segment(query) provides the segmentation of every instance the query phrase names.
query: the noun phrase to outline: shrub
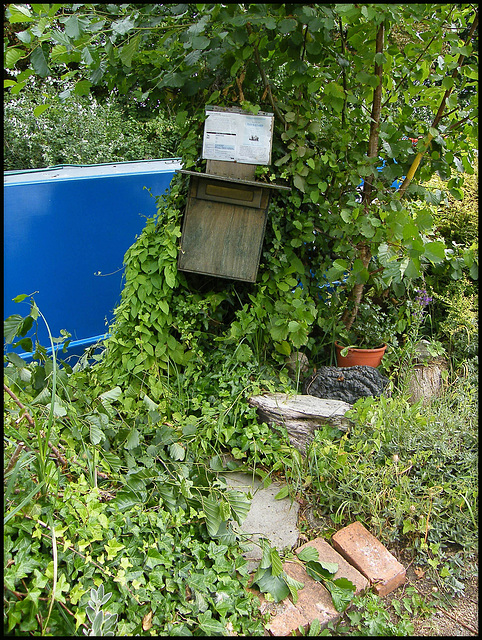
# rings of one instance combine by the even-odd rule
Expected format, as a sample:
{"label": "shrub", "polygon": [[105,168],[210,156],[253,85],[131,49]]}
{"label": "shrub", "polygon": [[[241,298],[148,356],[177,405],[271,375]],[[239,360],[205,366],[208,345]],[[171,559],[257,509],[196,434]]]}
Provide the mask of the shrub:
{"label": "shrub", "polygon": [[[4,170],[34,169],[63,164],[90,164],[151,159],[177,156],[178,137],[175,123],[165,116],[160,113],[147,121],[141,121],[126,113],[112,97],[102,104],[93,97],[75,96],[63,103],[56,102],[49,89],[42,92],[38,89],[32,88],[14,96],[7,95],[4,105]],[[38,116],[33,115],[35,107],[50,102],[50,106]]]}
{"label": "shrub", "polygon": [[436,210],[435,219],[437,230],[450,245],[452,241],[465,246],[469,246],[478,240],[478,160],[474,165],[474,172],[470,174],[465,173],[462,189],[463,199],[457,199],[448,191],[447,183],[442,181],[438,175],[434,175],[428,184],[435,189],[439,189],[445,193],[445,198]]}

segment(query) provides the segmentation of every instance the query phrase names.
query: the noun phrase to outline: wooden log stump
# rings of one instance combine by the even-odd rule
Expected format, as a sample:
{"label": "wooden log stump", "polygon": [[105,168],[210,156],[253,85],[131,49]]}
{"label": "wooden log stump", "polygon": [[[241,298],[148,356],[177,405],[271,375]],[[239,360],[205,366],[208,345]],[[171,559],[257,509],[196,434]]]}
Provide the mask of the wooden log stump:
{"label": "wooden log stump", "polygon": [[411,405],[422,399],[423,406],[429,404],[431,400],[442,392],[443,386],[443,372],[448,370],[448,362],[442,357],[438,357],[433,359],[426,363],[415,363],[409,374],[408,385],[408,390],[410,394],[409,401]]}
{"label": "wooden log stump", "polygon": [[348,431],[352,422],[344,415],[353,406],[343,401],[328,399],[323,399],[308,395],[292,395],[281,393],[268,393],[263,395],[253,396],[247,400],[249,405],[257,409],[260,419],[270,425],[282,425],[286,427],[291,445],[305,455],[308,447],[314,436],[315,431],[326,425],[332,426],[343,431]]}
{"label": "wooden log stump", "polygon": [[448,361],[442,356],[431,356],[427,341],[421,340],[416,346],[411,365],[407,365],[405,377],[408,386],[409,398],[409,402],[413,404],[421,400],[423,405],[429,404],[434,397],[438,396],[442,392],[444,385],[444,374],[448,369]]}

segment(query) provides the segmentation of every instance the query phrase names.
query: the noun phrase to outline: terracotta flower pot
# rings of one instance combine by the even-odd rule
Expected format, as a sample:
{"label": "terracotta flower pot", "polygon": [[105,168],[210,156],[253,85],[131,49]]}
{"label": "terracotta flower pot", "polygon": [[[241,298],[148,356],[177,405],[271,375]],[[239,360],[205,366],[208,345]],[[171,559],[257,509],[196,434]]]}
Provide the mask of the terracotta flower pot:
{"label": "terracotta flower pot", "polygon": [[350,348],[346,356],[341,356],[341,351],[344,347],[335,341],[336,354],[338,367],[347,367],[359,365],[363,365],[370,366],[375,368],[379,366],[387,347],[386,343],[380,347],[372,349]]}

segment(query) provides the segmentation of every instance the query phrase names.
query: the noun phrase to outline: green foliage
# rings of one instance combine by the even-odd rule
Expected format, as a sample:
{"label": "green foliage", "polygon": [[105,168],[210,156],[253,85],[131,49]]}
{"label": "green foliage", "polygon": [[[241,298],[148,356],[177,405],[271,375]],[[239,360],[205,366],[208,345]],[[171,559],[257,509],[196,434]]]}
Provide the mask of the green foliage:
{"label": "green foliage", "polygon": [[[171,514],[163,508],[138,505],[119,509],[117,501],[110,502],[109,491],[90,488],[81,476],[79,482],[67,482],[61,495],[52,505],[57,522],[56,533],[58,544],[58,580],[56,602],[63,603],[75,616],[65,620],[61,604],[54,606],[49,624],[52,635],[74,635],[76,630],[92,621],[89,611],[92,590],[103,585],[112,595],[108,612],[117,617],[117,633],[124,635],[148,635],[145,621],[150,618],[150,629],[160,634],[189,634],[198,630],[208,635],[221,633],[230,625],[249,634],[260,632],[253,596],[249,597],[244,587],[246,580],[236,571],[243,571],[243,559],[235,553],[233,546],[203,538],[189,514],[180,509]],[[39,629],[36,614],[45,615],[45,605],[39,596],[52,582],[51,537],[40,519],[27,514],[10,522],[5,528],[5,538],[7,602],[5,612],[9,629],[21,634]],[[23,594],[19,599],[10,596],[21,589]]]}
{"label": "green foliage", "polygon": [[451,283],[443,293],[434,293],[434,297],[440,302],[442,307],[438,327],[438,331],[449,344],[450,353],[453,357],[456,366],[473,358],[477,358],[478,350],[478,299],[475,286],[465,276],[461,279]]}
{"label": "green foliage", "polygon": [[[336,628],[337,634],[343,635],[347,633],[363,636],[409,636],[413,634],[414,628],[412,622],[414,613],[418,613],[417,609],[424,608],[420,597],[416,594],[414,589],[409,588],[409,596],[403,599],[403,604],[411,611],[397,611],[399,619],[394,623],[391,613],[379,598],[373,593],[356,596],[353,600],[353,608],[345,614],[345,618]],[[414,607],[410,600],[417,601],[418,606]],[[434,609],[429,608],[429,612],[433,613]]]}
{"label": "green foliage", "polygon": [[411,406],[402,398],[359,399],[351,413],[355,423],[350,432],[337,439],[325,429],[317,431],[308,456],[308,474],[313,491],[319,496],[318,511],[330,517],[337,526],[359,519],[381,540],[392,543],[397,540],[410,547],[419,548],[425,543],[435,543],[441,546],[452,544],[466,549],[473,548],[477,539],[476,515],[478,490],[476,478],[477,456],[477,401],[465,392],[459,400],[467,406],[463,412],[447,407],[447,399],[423,408],[416,404]]}
{"label": "green foliage", "polygon": [[[261,628],[254,597],[246,595],[246,564],[230,522],[241,523],[250,509],[247,495],[229,488],[217,472],[224,470],[218,456],[205,462],[192,456],[191,446],[196,430],[196,416],[169,415],[145,393],[141,395],[115,387],[93,397],[91,369],[68,370],[46,357],[38,344],[30,364],[9,354],[5,377],[19,395],[5,394],[6,481],[5,520],[6,585],[5,630],[21,634],[28,632],[74,635],[80,625],[89,627],[93,634],[107,633],[117,619],[117,633],[137,635],[151,628],[160,633],[222,633],[231,628],[244,633],[259,632]],[[56,411],[45,441],[40,443],[22,422],[27,414],[36,425],[51,415],[38,400],[35,371],[42,366],[53,374],[39,377],[45,396],[55,398],[62,411]],[[92,592],[102,584],[113,596],[109,614],[96,609]],[[9,335],[10,342],[24,332],[25,319],[17,320]],[[36,460],[41,454],[46,474],[43,481]],[[96,591],[101,603],[106,598]]]}
{"label": "green foliage", "polygon": [[377,303],[369,304],[365,302],[360,305],[356,322],[352,330],[341,329],[337,340],[342,344],[347,346],[351,345],[360,348],[375,348],[386,344],[393,348],[398,347],[398,339],[397,334],[399,326],[395,318],[391,317]]}
{"label": "green foliage", "polygon": [[[125,285],[112,327],[99,377],[101,384],[110,386],[130,384],[147,389],[150,396],[157,402],[163,396],[166,385],[162,381],[165,377],[176,385],[189,380],[190,384],[206,386],[206,380],[200,379],[211,367],[211,377],[218,366],[228,370],[226,359],[232,359],[232,369],[244,366],[252,374],[251,362],[271,361],[272,365],[283,361],[292,349],[307,344],[310,330],[316,316],[316,308],[308,292],[297,286],[296,274],[304,269],[303,264],[290,249],[279,257],[266,250],[264,258],[268,263],[259,283],[253,287],[236,283],[222,286],[211,279],[191,277],[176,270],[181,216],[185,198],[182,182],[174,179],[169,196],[158,199],[158,215],[147,222],[142,234],[125,255]],[[218,351],[211,354],[213,344]]]}
{"label": "green foliage", "polygon": [[[118,101],[112,98],[102,104],[93,97],[75,96],[61,104],[53,102],[54,93],[52,88],[37,89],[33,87],[13,96],[7,95],[4,104],[4,170],[24,170],[64,164],[90,164],[171,157],[176,157],[179,140],[175,123],[160,113],[146,122],[127,114]],[[40,104],[46,108],[40,114],[35,106]]]}
{"label": "green foliage", "polygon": [[[446,318],[430,316],[455,347],[466,332],[474,345],[476,308],[473,287],[478,263],[473,246],[445,246],[439,221],[440,194],[421,186],[437,171],[454,197],[459,195],[462,173],[471,171],[476,137],[475,82],[476,52],[458,36],[474,19],[470,5],[38,5],[6,7],[7,24],[24,30],[9,32],[5,53],[9,110],[25,102],[23,138],[8,130],[7,141],[20,139],[15,162],[65,163],[137,159],[172,142],[186,169],[203,169],[200,153],[206,105],[240,106],[249,112],[274,110],[273,164],[257,168],[257,179],[292,185],[291,194],[275,193],[271,200],[257,283],[249,284],[178,272],[176,264],[188,183],[183,175],[174,177],[170,196],[158,199],[158,212],[125,255],[125,286],[101,360],[72,370],[60,361],[53,363],[28,335],[37,318],[17,316],[6,319],[6,340],[35,351],[31,365],[12,355],[6,357],[5,379],[39,429],[47,426],[50,440],[33,437],[13,396],[5,395],[6,525],[5,627],[7,633],[73,635],[88,624],[89,594],[102,585],[113,596],[108,605],[120,635],[260,634],[264,632],[255,600],[246,593],[247,571],[240,544],[230,525],[246,516],[249,499],[227,488],[219,473],[226,468],[252,468],[268,485],[274,473],[284,474],[292,497],[307,495],[337,527],[357,517],[383,541],[400,541],[419,554],[452,591],[461,588],[451,578],[445,547],[447,542],[473,549],[477,540],[476,399],[470,377],[458,380],[445,404],[410,407],[402,397],[360,400],[352,412],[356,424],[349,433],[319,429],[305,461],[290,445],[285,429],[261,423],[246,398],[264,391],[293,391],[284,363],[293,350],[303,349],[325,361],[338,329],[341,309],[357,286],[364,285],[370,305],[379,307],[394,337],[410,340],[412,292],[423,277],[432,295],[450,311]],[[285,577],[279,553],[265,545],[256,584],[275,599],[295,595],[299,586]],[[405,616],[398,630],[368,597],[350,621],[360,633],[411,633]],[[376,155],[367,158],[374,90],[380,81],[374,74],[374,63],[382,64],[382,112]],[[393,180],[407,174],[417,153],[429,148],[403,203],[391,187]],[[54,78],[59,103],[46,88],[41,100],[25,92],[31,75]],[[132,107],[123,111],[86,97],[94,86],[97,95],[128,96]],[[454,85],[443,120],[431,127],[446,90]],[[310,557],[312,575],[330,580],[331,571]],[[375,38],[382,23],[387,27],[384,52],[375,54]],[[360,180],[372,186],[371,198],[360,201]],[[322,285],[345,280],[330,299]],[[165,114],[138,123],[141,110]],[[450,301],[443,290],[448,280],[457,283]],[[235,459],[226,467],[221,458],[226,451]],[[335,590],[341,610],[348,600]],[[460,55],[464,57],[457,76],[453,76]],[[381,172],[378,154],[387,161]]]}
{"label": "green foliage", "polygon": [[102,584],[96,589],[91,589],[89,602],[86,610],[91,626],[90,634],[85,629],[84,634],[94,636],[113,636],[117,619],[117,615],[111,614],[101,608],[110,600],[112,593],[104,594],[104,585]]}
{"label": "green foliage", "polygon": [[[178,126],[186,123],[179,151],[188,170],[198,163],[205,105],[239,105],[247,111],[274,110],[273,166],[262,176],[269,180],[286,180],[295,190],[288,209],[280,196],[277,203],[287,214],[275,222],[271,254],[280,251],[274,273],[292,264],[291,251],[302,261],[305,269],[295,269],[305,288],[311,272],[318,278],[329,268],[328,279],[337,279],[341,272],[349,272],[345,285],[349,290],[372,283],[375,273],[378,281],[401,297],[412,281],[420,277],[425,264],[436,265],[445,261],[443,241],[431,235],[433,219],[413,202],[433,203],[433,195],[421,186],[437,171],[455,194],[461,185],[460,173],[470,170],[476,143],[476,49],[458,38],[475,17],[471,5],[379,5],[373,8],[357,5],[140,5],[36,6],[24,11],[7,7],[7,19],[13,24],[24,19],[26,28],[7,43],[6,70],[17,70],[23,58],[29,56],[29,66],[7,81],[8,91],[17,96],[33,74],[57,78],[60,99],[116,89],[121,96],[131,95],[137,105],[175,115]],[[389,185],[408,172],[418,152],[425,153],[417,177],[420,185],[411,184],[404,204]],[[381,68],[381,112],[375,139],[370,128],[370,114],[379,80],[374,65]],[[304,344],[304,327],[296,318],[293,325],[274,324],[275,335],[292,334],[296,342]],[[376,37],[382,23],[385,29],[384,50],[376,53]],[[371,192],[360,200],[357,189],[363,178]],[[369,135],[377,145],[367,158]],[[441,120],[434,118],[442,104],[446,107]],[[430,15],[431,30],[419,28]],[[278,286],[291,286],[288,281],[278,278]],[[311,263],[305,243],[312,244]],[[381,172],[379,156],[387,161]],[[416,61],[407,69],[406,59]]]}
{"label": "green foliage", "polygon": [[445,193],[445,198],[438,207],[435,216],[435,221],[439,232],[449,244],[453,242],[468,248],[474,243],[478,244],[478,159],[475,158],[471,173],[467,170],[464,174],[464,182],[460,189],[461,193],[450,193],[447,183],[442,181],[438,175],[433,176],[429,183],[431,188]]}

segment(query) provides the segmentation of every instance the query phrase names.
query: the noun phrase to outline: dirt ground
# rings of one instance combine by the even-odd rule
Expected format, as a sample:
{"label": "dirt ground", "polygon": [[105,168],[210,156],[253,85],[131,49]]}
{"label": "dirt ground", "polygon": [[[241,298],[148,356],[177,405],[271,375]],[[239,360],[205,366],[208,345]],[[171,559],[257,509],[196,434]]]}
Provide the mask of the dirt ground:
{"label": "dirt ground", "polygon": [[429,597],[431,602],[436,607],[436,611],[430,618],[416,618],[412,620],[414,627],[414,636],[478,636],[478,576],[473,576],[465,582],[465,591],[463,595],[455,597],[446,604],[436,599],[434,591],[437,588],[432,581],[427,579],[423,572],[404,561],[403,553],[399,559],[407,568],[406,581],[405,585],[386,597],[388,603],[395,598],[402,600],[404,596],[404,591],[407,586],[412,586],[420,593]]}
{"label": "dirt ground", "polygon": [[[464,594],[460,596],[455,596],[451,599],[437,597],[437,587],[427,574],[412,562],[409,554],[402,549],[390,549],[390,551],[406,568],[406,583],[384,598],[387,605],[394,599],[402,600],[406,595],[405,591],[407,587],[412,586],[422,595],[427,596],[427,600],[437,609],[431,617],[422,617],[411,619],[414,626],[414,636],[478,636],[478,558],[474,559],[473,568],[470,573],[475,574],[466,581]],[[316,518],[309,508],[303,511],[300,519],[305,521],[311,529],[320,533],[327,524],[323,518]]]}

